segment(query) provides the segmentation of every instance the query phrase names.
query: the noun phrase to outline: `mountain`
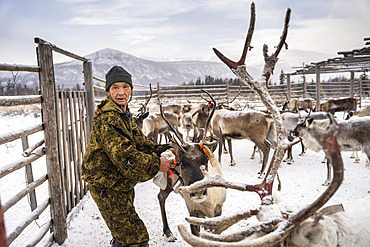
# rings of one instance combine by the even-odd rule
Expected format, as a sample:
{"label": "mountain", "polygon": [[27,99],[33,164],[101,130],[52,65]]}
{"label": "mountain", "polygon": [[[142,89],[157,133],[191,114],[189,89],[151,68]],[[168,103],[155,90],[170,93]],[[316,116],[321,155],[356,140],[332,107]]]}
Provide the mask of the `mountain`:
{"label": "mountain", "polygon": [[[107,48],[85,56],[92,61],[94,76],[104,79],[107,71],[114,65],[120,65],[130,72],[133,78],[135,84],[147,85],[150,83],[155,86],[159,81],[161,85],[178,85],[185,82],[195,81],[198,78],[204,79],[206,75],[219,78],[235,78],[235,76],[226,65],[220,62],[202,61],[164,61],[158,62],[139,58],[121,51]],[[281,52],[280,58],[275,70],[275,74],[272,78],[273,81],[278,82],[278,77],[282,68],[286,72],[293,71],[291,66],[301,66],[303,61],[308,63],[318,61],[329,58],[327,54],[295,50],[285,50]],[[74,61],[55,64],[55,75],[57,88],[73,88],[78,84],[81,88],[83,81],[82,62],[77,60],[72,60]],[[17,83],[25,84],[29,86],[38,84],[37,74],[28,72],[20,72],[17,76]],[[252,58],[247,59],[248,72],[257,79],[256,75],[260,75],[263,67],[263,61],[258,61]],[[11,72],[4,72],[0,71],[0,81],[3,86],[12,78]],[[99,85],[99,81],[94,83]],[[101,82],[100,86],[103,86]]]}

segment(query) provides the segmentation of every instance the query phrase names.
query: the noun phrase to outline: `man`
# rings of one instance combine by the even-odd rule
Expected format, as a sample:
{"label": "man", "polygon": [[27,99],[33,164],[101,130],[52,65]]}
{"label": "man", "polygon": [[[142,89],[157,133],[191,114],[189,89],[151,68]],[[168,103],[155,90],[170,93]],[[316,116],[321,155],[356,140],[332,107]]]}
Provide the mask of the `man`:
{"label": "man", "polygon": [[169,160],[160,156],[161,153],[168,149],[174,152],[170,145],[166,144],[160,145],[148,140],[131,116],[127,105],[131,96],[133,87],[131,75],[120,66],[113,66],[106,75],[106,90],[108,95],[96,109],[89,141],[82,163],[82,178],[89,183],[91,194],[112,234],[113,238],[111,242],[113,247],[126,246],[138,247],[148,246],[149,236],[144,224],[138,216],[134,207],[134,188],[137,183],[146,181],[154,177],[158,171],[166,172],[175,165]]}

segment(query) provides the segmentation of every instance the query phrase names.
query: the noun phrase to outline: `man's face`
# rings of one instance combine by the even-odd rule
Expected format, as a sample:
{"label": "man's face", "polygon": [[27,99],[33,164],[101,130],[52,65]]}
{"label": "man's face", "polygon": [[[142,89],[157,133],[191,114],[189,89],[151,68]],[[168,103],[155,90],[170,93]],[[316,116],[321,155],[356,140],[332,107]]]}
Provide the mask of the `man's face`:
{"label": "man's face", "polygon": [[117,82],[113,84],[112,84],[107,93],[113,100],[113,101],[123,109],[126,110],[126,106],[130,97],[131,92],[132,92],[131,88],[129,84],[125,82]]}

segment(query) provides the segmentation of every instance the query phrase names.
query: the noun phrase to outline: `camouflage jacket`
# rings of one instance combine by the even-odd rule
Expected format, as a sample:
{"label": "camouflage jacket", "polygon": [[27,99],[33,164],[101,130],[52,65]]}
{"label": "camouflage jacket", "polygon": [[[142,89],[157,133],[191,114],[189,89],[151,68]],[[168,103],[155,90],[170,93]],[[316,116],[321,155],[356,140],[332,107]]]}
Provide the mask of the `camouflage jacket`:
{"label": "camouflage jacket", "polygon": [[123,191],[128,191],[134,188],[137,183],[146,181],[154,177],[159,170],[160,162],[160,154],[172,146],[165,144],[161,145],[155,144],[146,137],[130,115],[129,111],[125,112],[108,96],[101,103],[96,109],[91,133],[89,142],[84,155],[82,165],[82,178],[88,183],[93,186],[104,189],[111,189]]}

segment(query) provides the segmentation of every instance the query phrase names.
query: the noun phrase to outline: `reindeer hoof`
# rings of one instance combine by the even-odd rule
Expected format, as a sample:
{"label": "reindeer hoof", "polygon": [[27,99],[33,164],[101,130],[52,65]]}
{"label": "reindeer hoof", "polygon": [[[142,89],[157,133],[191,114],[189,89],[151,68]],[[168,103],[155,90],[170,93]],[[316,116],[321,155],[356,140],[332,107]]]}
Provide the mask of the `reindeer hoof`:
{"label": "reindeer hoof", "polygon": [[237,165],[236,164],[235,162],[232,162],[228,165],[233,166]]}
{"label": "reindeer hoof", "polygon": [[321,185],[325,186],[329,186],[330,184],[330,182],[326,181]]}
{"label": "reindeer hoof", "polygon": [[360,159],[357,159],[353,162],[356,163],[360,163]]}
{"label": "reindeer hoof", "polygon": [[167,242],[175,242],[177,239],[172,233],[168,236],[164,235]]}
{"label": "reindeer hoof", "polygon": [[260,172],[257,173],[261,175],[258,176],[258,179],[263,179],[265,177],[265,173],[260,174],[262,173]]}
{"label": "reindeer hoof", "polygon": [[303,156],[307,153],[306,152],[302,152],[304,153],[299,154],[299,156]]}

